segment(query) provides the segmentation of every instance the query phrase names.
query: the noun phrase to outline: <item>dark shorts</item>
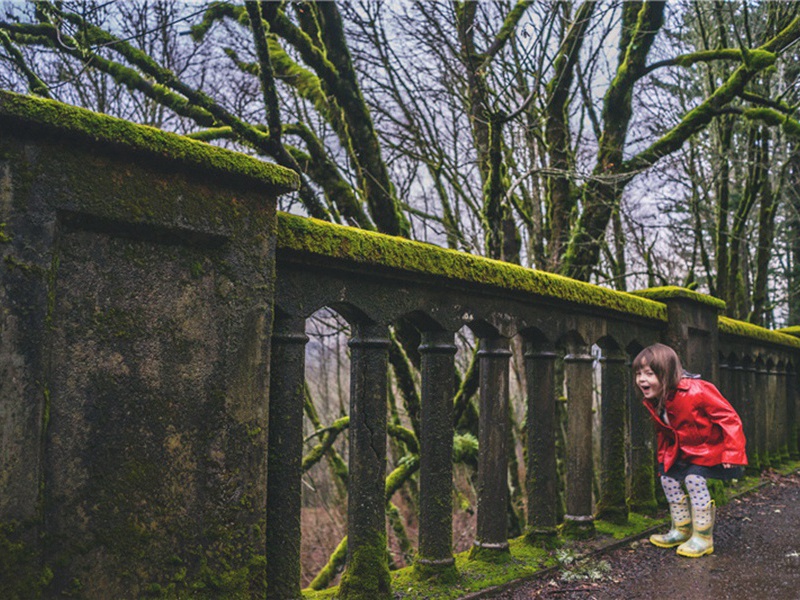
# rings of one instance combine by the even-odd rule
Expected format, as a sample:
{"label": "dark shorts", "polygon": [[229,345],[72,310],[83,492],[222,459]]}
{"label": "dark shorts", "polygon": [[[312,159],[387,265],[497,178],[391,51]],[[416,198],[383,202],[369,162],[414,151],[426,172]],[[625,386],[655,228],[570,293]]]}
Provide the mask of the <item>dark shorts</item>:
{"label": "dark shorts", "polygon": [[744,466],[735,466],[728,468],[724,467],[720,464],[709,467],[694,464],[681,461],[676,461],[667,473],[664,474],[663,463],[659,463],[658,470],[660,476],[665,474],[669,477],[682,482],[689,475],[696,475],[708,478],[723,480],[739,479],[743,476],[744,470]]}

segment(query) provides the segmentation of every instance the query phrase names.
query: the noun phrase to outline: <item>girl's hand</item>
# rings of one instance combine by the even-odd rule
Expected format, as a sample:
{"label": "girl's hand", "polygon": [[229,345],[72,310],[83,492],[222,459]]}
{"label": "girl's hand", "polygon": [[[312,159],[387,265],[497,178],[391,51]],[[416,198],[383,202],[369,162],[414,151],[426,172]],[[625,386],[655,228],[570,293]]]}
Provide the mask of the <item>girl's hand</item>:
{"label": "girl's hand", "polygon": [[725,468],[733,468],[731,467],[735,466],[730,463],[722,463],[722,466]]}

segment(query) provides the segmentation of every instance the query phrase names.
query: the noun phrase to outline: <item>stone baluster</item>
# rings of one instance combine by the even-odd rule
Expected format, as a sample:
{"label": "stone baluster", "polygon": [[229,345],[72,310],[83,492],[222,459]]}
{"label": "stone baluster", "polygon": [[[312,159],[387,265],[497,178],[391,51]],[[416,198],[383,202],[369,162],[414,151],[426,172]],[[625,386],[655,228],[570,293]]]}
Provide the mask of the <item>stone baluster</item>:
{"label": "stone baluster", "polygon": [[799,441],[800,425],[800,414],[798,411],[798,399],[800,396],[797,389],[798,381],[795,367],[790,363],[787,368],[786,384],[787,396],[788,430],[788,444],[789,456],[791,460],[796,460],[800,459],[800,445]]}
{"label": "stone baluster", "polygon": [[745,435],[747,442],[747,454],[748,460],[747,473],[756,476],[762,468],[758,447],[757,401],[755,394],[757,369],[753,360],[746,360],[742,366],[743,390],[743,404],[744,412],[742,416]]}
{"label": "stone baluster", "polygon": [[578,347],[564,357],[567,393],[568,432],[566,448],[566,512],[563,532],[566,537],[590,537],[595,534],[592,495],[593,470],[592,447],[592,380],[593,358],[586,347]]}
{"label": "stone baluster", "polygon": [[387,326],[368,324],[357,324],[350,342],[351,358],[349,449],[348,519],[347,525],[348,537],[347,568],[341,580],[339,597],[345,600],[379,600],[392,598],[388,565],[385,513],[386,438],[387,432],[387,375],[389,342]]}
{"label": "stone baluster", "polygon": [[787,373],[785,363],[779,363],[776,372],[776,391],[777,413],[777,425],[779,437],[778,450],[780,462],[784,462],[789,460],[789,433],[788,429],[789,421],[789,408],[787,402]]}
{"label": "stone baluster", "polygon": [[[629,458],[629,497],[628,504],[631,511],[643,514],[653,514],[657,509],[657,503],[655,493],[655,472],[654,461],[655,435],[651,418],[636,391],[635,385],[630,384],[627,389],[628,412],[629,420],[628,432],[630,441]],[[628,372],[632,378],[632,358],[628,359]]]}
{"label": "stone baluster", "polygon": [[767,416],[769,373],[765,364],[757,361],[755,371],[755,382],[753,390],[755,425],[755,441],[761,469],[771,467],[768,445]]}
{"label": "stone baluster", "polygon": [[628,521],[628,508],[626,500],[625,455],[625,419],[627,390],[630,377],[630,371],[626,364],[625,354],[617,350],[605,350],[600,360],[602,372],[601,429],[601,464],[600,497],[597,504],[596,517],[622,525]]}
{"label": "stone baluster", "polygon": [[420,499],[419,550],[416,562],[422,572],[439,572],[453,567],[452,542],[452,453],[454,428],[452,399],[454,394],[455,378],[454,358],[456,351],[452,332],[424,332],[420,348],[422,376],[420,451]]}
{"label": "stone baluster", "polygon": [[541,349],[528,342],[525,351],[525,362],[527,385],[527,415],[526,420],[527,442],[527,478],[526,483],[528,515],[528,528],[526,536],[529,542],[549,544],[556,538],[558,490],[557,469],[555,445],[556,411],[556,393],[554,383],[556,353],[549,349]]}
{"label": "stone baluster", "polygon": [[267,563],[267,600],[282,600],[300,598],[301,556],[301,492],[305,363],[305,348],[308,338],[305,333],[305,320],[300,318],[284,319],[276,318],[273,328],[270,376],[270,402],[268,455],[266,553]]}
{"label": "stone baluster", "polygon": [[509,360],[511,355],[506,338],[481,338],[478,355],[480,362],[480,398],[477,509],[477,529],[472,556],[479,559],[486,550],[492,553],[508,551],[507,526],[508,486],[507,488],[509,423]]}

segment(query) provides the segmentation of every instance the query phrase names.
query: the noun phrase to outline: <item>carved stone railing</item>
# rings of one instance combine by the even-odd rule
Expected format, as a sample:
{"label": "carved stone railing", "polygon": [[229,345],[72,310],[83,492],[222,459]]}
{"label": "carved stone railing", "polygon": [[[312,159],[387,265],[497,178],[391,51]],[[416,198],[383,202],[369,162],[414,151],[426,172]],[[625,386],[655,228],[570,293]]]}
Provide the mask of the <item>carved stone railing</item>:
{"label": "carved stone railing", "polygon": [[[390,598],[386,561],[360,560],[361,556],[385,555],[385,496],[380,474],[386,470],[386,371],[390,327],[402,319],[413,322],[422,335],[422,405],[420,473],[420,533],[416,564],[424,571],[452,568],[451,453],[454,334],[466,324],[479,340],[480,380],[480,421],[477,502],[477,529],[472,556],[477,561],[489,554],[507,552],[508,386],[510,340],[519,335],[523,341],[527,384],[527,539],[535,544],[557,535],[592,536],[595,519],[626,521],[630,509],[648,512],[656,508],[652,427],[633,390],[630,360],[642,347],[660,340],[678,350],[687,368],[718,384],[746,416],[747,405],[759,407],[750,421],[750,456],[779,460],[797,452],[794,382],[792,374],[800,349],[799,339],[720,317],[724,302],[681,288],[659,288],[624,294],[540,272],[417,243],[288,215],[279,215],[275,333],[296,343],[290,375],[283,369],[281,389],[300,390],[303,384],[302,346],[305,319],[324,306],[335,310],[350,323],[352,330],[348,564],[340,590],[340,598]],[[295,523],[290,539],[300,536],[299,517],[301,431],[284,432],[280,417],[271,421],[271,439],[292,439],[291,452],[296,460],[270,463],[285,484],[279,494],[296,496],[289,504],[271,492],[267,522]],[[555,447],[556,361],[562,361],[567,400],[566,514],[559,520]],[[592,419],[593,344],[600,347],[601,389],[600,497],[593,498]],[[290,557],[281,549],[283,563],[267,576],[281,590],[274,598],[299,596],[299,549]],[[760,380],[744,391],[745,380],[730,376],[730,363],[718,357],[749,357]],[[295,419],[299,419],[299,398],[293,401]],[[285,457],[288,447],[269,449]],[[287,549],[287,544],[275,539],[275,548]],[[277,390],[273,385],[272,402],[275,407]],[[280,370],[273,361],[273,378]]]}
{"label": "carved stone railing", "polygon": [[[625,522],[630,510],[648,512],[656,508],[652,426],[633,389],[629,362],[642,347],[661,340],[676,347],[687,368],[717,383],[743,416],[752,466],[757,469],[797,455],[797,373],[800,339],[720,317],[720,301],[676,287],[626,294],[553,275],[432,246],[274,212],[275,196],[297,184],[294,174],[253,159],[52,102],[0,93],[0,532],[0,547],[15,550],[0,556],[0,572],[19,573],[8,589],[19,597],[140,598],[207,592],[207,597],[299,598],[306,319],[327,306],[349,322],[351,332],[347,562],[338,597],[376,600],[392,596],[386,556],[386,460],[388,361],[393,326],[411,322],[420,333],[419,545],[415,561],[421,575],[455,569],[452,545],[452,462],[456,335],[466,325],[478,340],[480,414],[476,533],[471,559],[481,560],[508,553],[507,507],[509,368],[512,349],[522,347],[525,367],[527,542],[546,545],[557,536],[591,536],[596,518]],[[565,514],[561,515],[556,457],[556,405],[566,389]],[[593,376],[599,355],[601,430],[593,433]],[[594,462],[600,462],[599,494],[593,492]],[[600,458],[594,461],[592,439],[599,435]]]}

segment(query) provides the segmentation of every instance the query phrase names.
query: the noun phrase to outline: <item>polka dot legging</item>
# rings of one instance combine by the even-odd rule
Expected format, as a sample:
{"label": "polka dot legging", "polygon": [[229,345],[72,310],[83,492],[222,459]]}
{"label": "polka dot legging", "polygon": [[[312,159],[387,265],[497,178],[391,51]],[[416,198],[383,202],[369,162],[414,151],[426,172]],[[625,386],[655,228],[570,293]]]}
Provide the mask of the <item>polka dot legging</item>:
{"label": "polka dot legging", "polygon": [[[694,513],[706,507],[710,501],[711,497],[707,487],[706,479],[699,475],[690,474],[686,476],[684,482]],[[668,502],[676,505],[680,504],[684,496],[680,481],[662,474],[661,479],[662,487]],[[689,518],[689,515],[676,515],[680,521],[685,518]]]}

